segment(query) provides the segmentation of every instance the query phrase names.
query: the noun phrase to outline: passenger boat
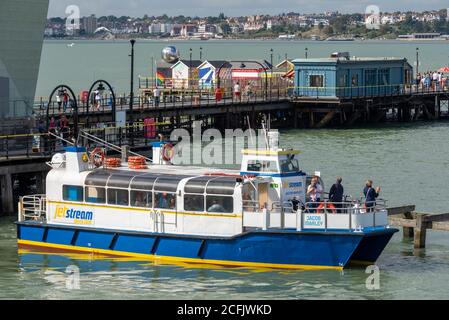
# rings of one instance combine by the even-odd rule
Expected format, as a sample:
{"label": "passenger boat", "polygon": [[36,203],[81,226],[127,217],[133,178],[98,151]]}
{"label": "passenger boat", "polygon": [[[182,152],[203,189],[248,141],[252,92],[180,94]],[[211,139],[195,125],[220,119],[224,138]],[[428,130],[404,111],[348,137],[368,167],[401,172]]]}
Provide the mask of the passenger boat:
{"label": "passenger boat", "polygon": [[[96,160],[88,155],[84,147],[68,146],[65,153],[54,155],[50,164],[52,168],[46,178],[46,194],[25,196],[20,199],[17,227],[17,239],[20,248],[56,252],[90,253],[94,255],[127,257],[171,263],[175,262],[240,267],[303,269],[341,269],[353,263],[373,264],[397,230],[388,226],[386,205],[380,199],[368,213],[357,200],[349,200],[333,206],[326,201],[318,208],[313,208],[306,200],[306,188],[310,177],[299,168],[300,151],[278,148],[279,137],[277,131],[268,131],[266,149],[242,149],[241,170],[223,170],[200,167],[172,165],[168,150],[171,145],[163,141],[153,143],[153,162],[147,165],[135,158],[128,162]],[[294,206],[297,199],[301,205]]]}

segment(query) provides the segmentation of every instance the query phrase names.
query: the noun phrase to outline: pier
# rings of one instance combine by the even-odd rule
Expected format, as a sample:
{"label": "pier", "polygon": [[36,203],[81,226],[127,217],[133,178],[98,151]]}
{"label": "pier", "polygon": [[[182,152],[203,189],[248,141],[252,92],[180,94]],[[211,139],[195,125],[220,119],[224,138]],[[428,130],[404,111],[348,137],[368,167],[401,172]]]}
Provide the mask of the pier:
{"label": "pier", "polygon": [[391,226],[402,227],[403,229],[403,237],[407,242],[409,239],[413,239],[414,249],[421,249],[426,247],[426,242],[427,230],[445,231],[449,231],[449,213],[438,214],[432,213],[415,212],[415,205],[409,205],[405,206],[395,207],[388,208],[389,222]]}

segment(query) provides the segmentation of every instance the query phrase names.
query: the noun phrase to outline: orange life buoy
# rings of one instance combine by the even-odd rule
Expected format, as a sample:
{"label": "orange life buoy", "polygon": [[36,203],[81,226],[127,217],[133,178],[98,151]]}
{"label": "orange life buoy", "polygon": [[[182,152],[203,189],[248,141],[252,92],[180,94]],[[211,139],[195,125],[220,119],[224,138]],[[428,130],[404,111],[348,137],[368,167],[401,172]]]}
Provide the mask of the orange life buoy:
{"label": "orange life buoy", "polygon": [[136,170],[148,169],[148,166],[146,165],[136,165],[130,164],[129,167],[131,169],[138,169]]}
{"label": "orange life buoy", "polygon": [[105,167],[110,168],[116,168],[121,167],[121,159],[119,158],[105,158],[104,163],[105,163]]}
{"label": "orange life buoy", "polygon": [[324,202],[320,204],[317,209],[317,213],[331,213],[336,214],[337,212],[337,210],[335,206],[331,203],[324,203]]}
{"label": "orange life buoy", "polygon": [[162,149],[161,152],[162,152],[162,156],[163,160],[169,162],[173,159],[174,155],[174,146],[171,144],[165,144]]}

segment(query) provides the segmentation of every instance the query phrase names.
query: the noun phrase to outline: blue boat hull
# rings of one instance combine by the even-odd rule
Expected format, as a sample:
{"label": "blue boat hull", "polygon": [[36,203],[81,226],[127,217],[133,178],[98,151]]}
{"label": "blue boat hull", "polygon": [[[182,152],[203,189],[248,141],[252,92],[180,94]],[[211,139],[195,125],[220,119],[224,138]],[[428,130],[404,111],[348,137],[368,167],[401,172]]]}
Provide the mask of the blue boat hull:
{"label": "blue boat hull", "polygon": [[49,251],[91,252],[107,255],[155,259],[170,262],[179,262],[202,263],[232,266],[287,268],[331,268],[340,269],[344,267],[351,261],[364,261],[372,263],[378,258],[390,239],[397,230],[385,228],[363,232],[322,231],[300,232],[293,230],[272,231],[252,231],[230,238],[191,236],[134,232],[116,230],[94,229],[65,226],[59,226],[29,222],[19,222],[17,226],[17,235],[19,247],[39,247]]}

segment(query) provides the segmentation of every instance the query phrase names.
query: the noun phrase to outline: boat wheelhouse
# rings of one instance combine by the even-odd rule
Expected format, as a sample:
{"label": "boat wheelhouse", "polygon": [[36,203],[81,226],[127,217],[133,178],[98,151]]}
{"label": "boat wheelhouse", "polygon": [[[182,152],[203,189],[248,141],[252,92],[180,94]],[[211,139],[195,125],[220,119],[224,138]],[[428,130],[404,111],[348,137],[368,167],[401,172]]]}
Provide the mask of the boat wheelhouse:
{"label": "boat wheelhouse", "polygon": [[65,154],[54,155],[51,165],[53,169],[47,174],[47,194],[22,197],[19,206],[18,237],[19,246],[142,258],[173,262],[177,261],[193,263],[256,267],[289,268],[342,268],[352,262],[374,263],[396,230],[388,227],[386,206],[380,199],[371,211],[364,210],[357,202],[351,200],[337,205],[339,210],[328,210],[327,201],[318,209],[311,206],[306,200],[307,175],[300,170],[299,151],[278,148],[278,133],[268,133],[268,147],[263,150],[242,150],[243,157],[240,171],[171,165],[164,152],[167,142],[153,144],[153,163],[146,169],[134,169],[130,162],[112,168],[94,167],[84,147],[68,147]]}

